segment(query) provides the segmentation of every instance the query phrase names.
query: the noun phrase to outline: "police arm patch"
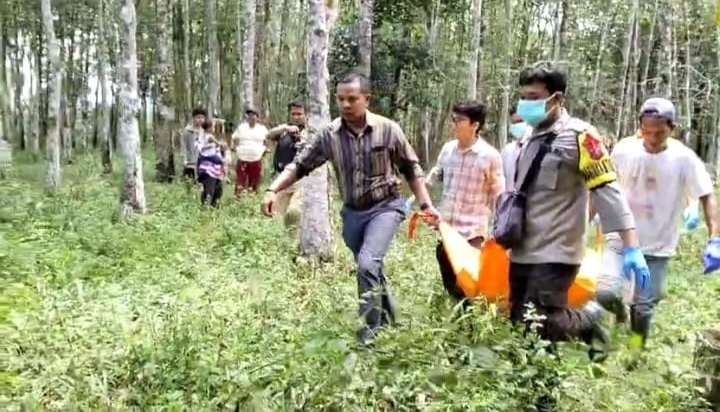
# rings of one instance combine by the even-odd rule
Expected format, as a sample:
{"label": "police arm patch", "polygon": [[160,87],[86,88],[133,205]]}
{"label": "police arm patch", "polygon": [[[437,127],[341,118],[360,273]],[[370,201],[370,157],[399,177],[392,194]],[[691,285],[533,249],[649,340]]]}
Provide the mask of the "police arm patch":
{"label": "police arm patch", "polygon": [[617,180],[617,175],[615,171],[609,154],[596,131],[592,128],[583,132],[578,135],[579,161],[579,170],[583,177],[587,188],[591,190],[606,184]]}

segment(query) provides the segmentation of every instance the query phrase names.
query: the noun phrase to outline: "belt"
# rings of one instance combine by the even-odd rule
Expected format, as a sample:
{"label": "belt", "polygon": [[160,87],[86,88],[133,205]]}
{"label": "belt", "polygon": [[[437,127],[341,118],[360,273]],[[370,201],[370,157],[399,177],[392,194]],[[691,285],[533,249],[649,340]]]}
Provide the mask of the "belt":
{"label": "belt", "polygon": [[356,204],[344,203],[343,207],[347,208],[351,210],[360,212],[369,210],[381,203],[393,201],[394,200],[398,200],[399,196],[396,192],[378,201],[372,201]]}

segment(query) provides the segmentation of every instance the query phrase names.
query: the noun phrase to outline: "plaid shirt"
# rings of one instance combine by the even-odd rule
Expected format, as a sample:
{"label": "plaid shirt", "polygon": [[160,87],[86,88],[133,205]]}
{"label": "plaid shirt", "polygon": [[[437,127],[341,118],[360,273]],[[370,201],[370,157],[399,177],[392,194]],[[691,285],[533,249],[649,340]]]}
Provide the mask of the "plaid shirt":
{"label": "plaid shirt", "polygon": [[471,239],[481,236],[486,236],[489,215],[493,212],[497,197],[505,190],[505,178],[503,173],[502,160],[500,153],[481,138],[471,147],[464,150],[458,148],[457,140],[450,141],[444,145],[438,157],[437,163],[428,176],[429,183],[443,183],[443,196],[440,210],[443,220],[451,226],[467,239]]}
{"label": "plaid shirt", "polygon": [[366,128],[359,136],[354,132],[339,118],[334,120],[309,141],[307,145],[291,166],[295,167],[298,178],[302,178],[327,161],[331,161],[344,202],[347,206],[357,209],[365,209],[385,199],[399,195],[401,182],[396,173],[396,168],[408,180],[425,176],[416,154],[398,124],[391,120],[368,111],[366,115]]}

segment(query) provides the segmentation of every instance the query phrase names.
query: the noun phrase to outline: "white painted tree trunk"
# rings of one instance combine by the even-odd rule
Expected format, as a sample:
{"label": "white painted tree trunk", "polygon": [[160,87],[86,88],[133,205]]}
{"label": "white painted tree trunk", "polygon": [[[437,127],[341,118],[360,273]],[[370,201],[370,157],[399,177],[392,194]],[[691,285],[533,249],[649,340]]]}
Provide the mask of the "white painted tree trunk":
{"label": "white painted tree trunk", "polygon": [[256,27],[256,0],[245,0],[245,17],[243,43],[243,56],[242,67],[243,71],[242,84],[242,102],[245,107],[254,105],[254,94],[253,90],[254,80],[254,67]]}
{"label": "white painted tree trunk", "polygon": [[[307,75],[309,98],[309,113],[308,119],[309,127],[314,130],[319,130],[330,122],[329,98],[328,85],[329,75],[327,65],[328,52],[331,46],[329,37],[338,13],[338,8],[336,0],[309,0],[309,42],[307,64]],[[332,260],[334,253],[334,236],[330,216],[330,194],[328,180],[328,167],[324,165],[314,171],[302,181],[302,188],[304,197],[303,210],[301,221],[300,250],[301,255],[316,257],[322,260]]]}
{"label": "white painted tree trunk", "polygon": [[138,94],[136,24],[136,14],[133,0],[123,0],[123,6],[121,12],[121,19],[123,23],[125,62],[124,73],[120,97],[121,112],[120,121],[120,150],[123,161],[123,169],[120,199],[120,212],[121,218],[125,219],[134,213],[144,213],[146,209],[138,120],[140,101]]}
{"label": "white painted tree trunk", "polygon": [[48,85],[49,91],[49,97],[47,119],[48,128],[46,146],[47,153],[45,189],[52,190],[60,186],[61,182],[60,153],[60,141],[61,123],[60,112],[63,77],[62,66],[60,55],[60,45],[59,40],[55,37],[53,17],[50,0],[41,0],[41,9],[45,36],[47,40],[48,56],[51,68],[50,68]]}

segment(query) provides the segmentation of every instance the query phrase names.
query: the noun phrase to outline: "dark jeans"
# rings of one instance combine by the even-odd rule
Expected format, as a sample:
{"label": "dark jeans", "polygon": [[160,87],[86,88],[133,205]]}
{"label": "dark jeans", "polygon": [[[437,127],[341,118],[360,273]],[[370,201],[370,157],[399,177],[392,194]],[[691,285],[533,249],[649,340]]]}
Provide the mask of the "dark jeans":
{"label": "dark jeans", "polygon": [[562,341],[574,338],[581,338],[587,342],[591,337],[591,331],[594,325],[594,319],[590,318],[588,314],[578,309],[567,308],[567,299],[568,291],[574,280],[579,270],[579,265],[572,265],[557,263],[527,264],[511,263],[509,280],[510,288],[511,320],[515,323],[524,322],[525,304],[533,303],[538,313],[546,318],[539,333],[542,338],[551,341]]}
{"label": "dark jeans", "polygon": [[344,242],[353,254],[357,267],[357,278],[360,316],[364,317],[366,322],[366,329],[375,332],[384,325],[395,323],[395,313],[390,290],[383,269],[383,261],[398,228],[405,217],[404,206],[401,200],[397,198],[382,201],[366,210],[358,210],[345,206],[342,210],[341,214],[343,222],[342,235]]}
{"label": "dark jeans", "polygon": [[[436,257],[442,278],[443,286],[450,296],[458,300],[466,298],[464,293],[457,283],[457,279],[442,242],[438,242],[436,249]],[[473,246],[479,249],[484,240],[482,236],[469,240],[469,243]]]}
{"label": "dark jeans", "polygon": [[202,185],[201,204],[204,205],[210,203],[211,206],[216,207],[218,205],[223,193],[223,184],[222,180],[203,173],[199,176],[199,180]]}

